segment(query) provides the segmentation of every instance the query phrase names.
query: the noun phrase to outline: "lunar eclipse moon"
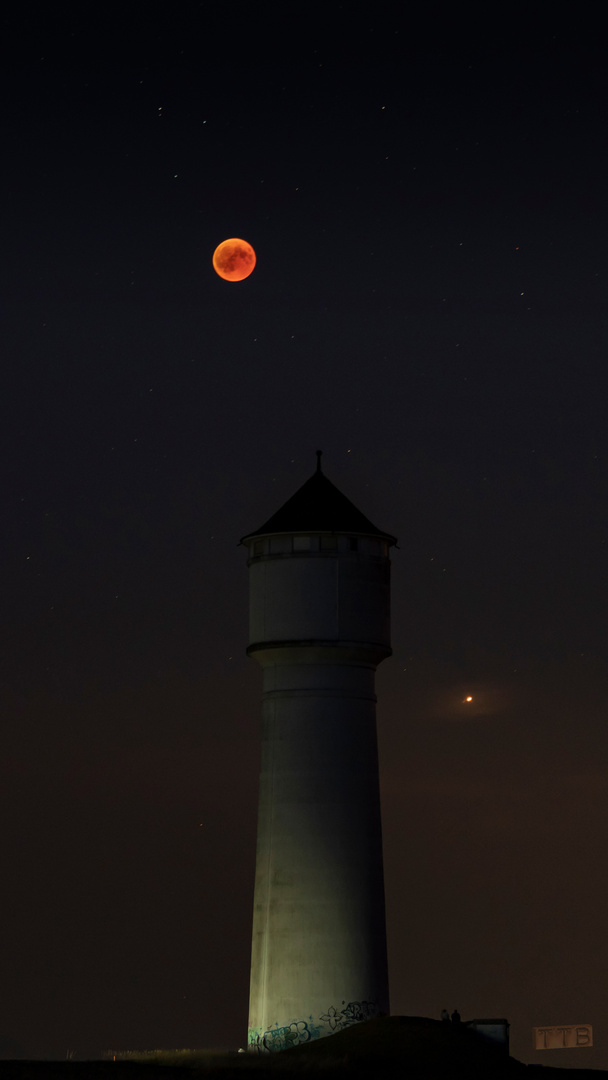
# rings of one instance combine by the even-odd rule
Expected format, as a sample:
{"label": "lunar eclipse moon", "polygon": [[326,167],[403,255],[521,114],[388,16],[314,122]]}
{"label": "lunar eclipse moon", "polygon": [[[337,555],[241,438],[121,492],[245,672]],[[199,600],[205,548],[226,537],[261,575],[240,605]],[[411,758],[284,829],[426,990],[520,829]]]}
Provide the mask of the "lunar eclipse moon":
{"label": "lunar eclipse moon", "polygon": [[232,238],[224,241],[218,245],[213,254],[213,265],[216,272],[223,279],[229,281],[241,281],[248,277],[252,272],[256,264],[256,255],[252,246],[244,240],[236,238]]}

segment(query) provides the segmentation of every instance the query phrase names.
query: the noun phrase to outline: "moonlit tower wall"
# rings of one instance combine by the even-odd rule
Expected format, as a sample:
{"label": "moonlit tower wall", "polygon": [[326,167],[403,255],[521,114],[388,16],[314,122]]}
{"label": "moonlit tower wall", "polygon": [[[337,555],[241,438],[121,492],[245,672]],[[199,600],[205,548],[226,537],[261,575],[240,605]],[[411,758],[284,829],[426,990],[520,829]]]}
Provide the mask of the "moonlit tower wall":
{"label": "moonlit tower wall", "polygon": [[263,668],[263,730],[250,990],[249,1047],[274,1050],[327,1035],[359,1021],[389,1012],[382,848],[375,708],[375,669],[391,653],[389,607],[389,551],[396,539],[375,527],[321,472],[319,453],[317,471],[265,525],[242,539],[247,548],[250,583],[250,641],[248,652]]}

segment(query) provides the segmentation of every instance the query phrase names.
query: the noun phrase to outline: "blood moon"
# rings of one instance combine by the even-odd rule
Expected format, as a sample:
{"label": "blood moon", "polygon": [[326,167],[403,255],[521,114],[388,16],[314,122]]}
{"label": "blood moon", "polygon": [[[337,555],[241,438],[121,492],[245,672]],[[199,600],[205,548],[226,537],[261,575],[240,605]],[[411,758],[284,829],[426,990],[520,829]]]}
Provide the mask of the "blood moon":
{"label": "blood moon", "polygon": [[256,255],[252,246],[246,241],[236,238],[232,238],[224,241],[218,245],[213,254],[213,265],[216,272],[223,279],[229,281],[241,281],[248,277],[252,272],[256,264]]}

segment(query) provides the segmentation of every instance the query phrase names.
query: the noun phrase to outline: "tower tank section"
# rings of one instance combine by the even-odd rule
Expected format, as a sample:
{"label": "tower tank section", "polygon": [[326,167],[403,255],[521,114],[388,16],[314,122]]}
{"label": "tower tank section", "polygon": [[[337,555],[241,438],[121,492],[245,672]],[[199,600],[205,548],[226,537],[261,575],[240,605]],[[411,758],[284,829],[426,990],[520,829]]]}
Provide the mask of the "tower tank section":
{"label": "tower tank section", "polygon": [[263,668],[262,745],[252,947],[248,1044],[251,1049],[275,1050],[325,1036],[358,1022],[389,1012],[383,869],[376,722],[375,669],[390,653],[390,549],[396,538],[376,528],[322,473],[319,453],[316,473],[259,529],[245,536],[250,580],[250,643],[247,651]]}

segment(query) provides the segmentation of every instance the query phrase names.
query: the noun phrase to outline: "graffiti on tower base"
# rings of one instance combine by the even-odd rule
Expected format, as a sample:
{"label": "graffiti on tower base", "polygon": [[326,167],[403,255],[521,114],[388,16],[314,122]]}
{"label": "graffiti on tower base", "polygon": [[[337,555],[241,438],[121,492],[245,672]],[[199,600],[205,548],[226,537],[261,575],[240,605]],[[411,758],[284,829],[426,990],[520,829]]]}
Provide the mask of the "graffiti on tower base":
{"label": "graffiti on tower base", "polygon": [[355,1024],[378,1016],[381,1012],[375,1003],[367,1001],[343,1002],[341,1009],[331,1005],[316,1021],[311,1014],[306,1020],[294,1019],[287,1025],[279,1026],[278,1024],[266,1030],[251,1029],[249,1033],[248,1048],[253,1051],[262,1052],[271,1052],[297,1046],[344,1029]]}

